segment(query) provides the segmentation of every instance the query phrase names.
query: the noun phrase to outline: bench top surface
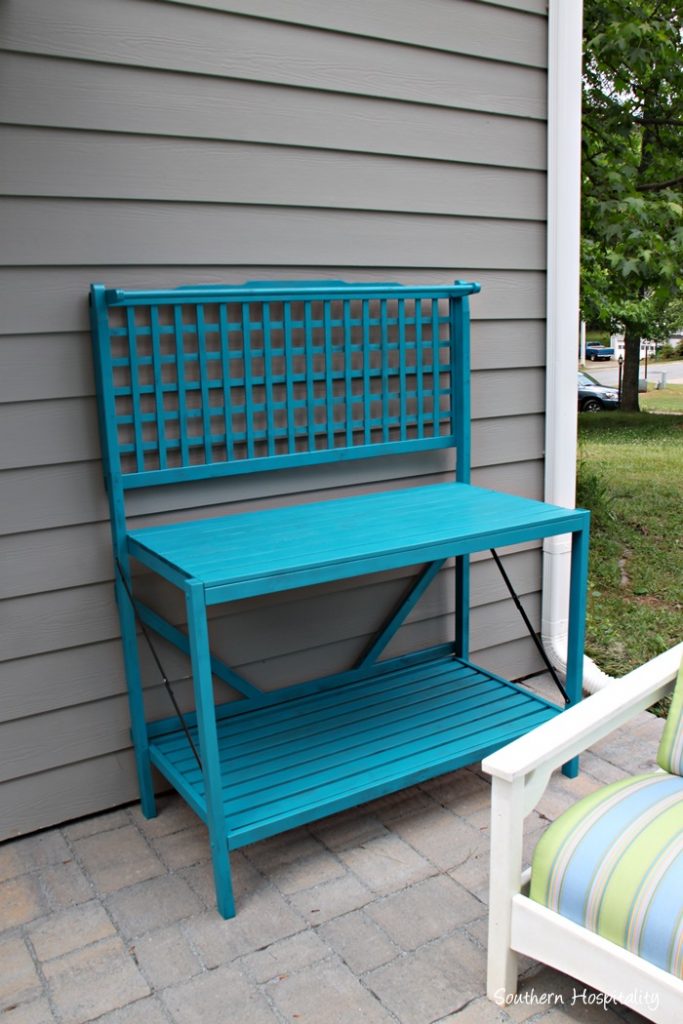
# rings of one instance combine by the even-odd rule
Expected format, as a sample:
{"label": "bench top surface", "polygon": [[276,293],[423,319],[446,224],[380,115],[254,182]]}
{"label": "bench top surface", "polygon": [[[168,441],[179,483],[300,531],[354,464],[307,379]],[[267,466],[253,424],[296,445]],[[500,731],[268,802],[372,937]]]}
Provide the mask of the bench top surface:
{"label": "bench top surface", "polygon": [[440,547],[452,545],[454,555],[582,528],[586,513],[459,483],[445,483],[381,492],[140,529],[127,533],[130,553],[149,563],[149,557],[183,576],[199,580],[209,587],[310,572],[310,583],[338,577],[340,564],[367,563],[359,572],[421,562]]}

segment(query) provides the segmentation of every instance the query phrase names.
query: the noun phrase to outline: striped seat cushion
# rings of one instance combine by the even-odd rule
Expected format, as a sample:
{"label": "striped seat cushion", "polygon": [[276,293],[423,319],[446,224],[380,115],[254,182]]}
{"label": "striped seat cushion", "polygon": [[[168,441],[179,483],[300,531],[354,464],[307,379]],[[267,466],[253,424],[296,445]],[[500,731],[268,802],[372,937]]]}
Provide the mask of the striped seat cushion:
{"label": "striped seat cushion", "polygon": [[658,750],[657,763],[667,772],[683,776],[683,661],[679,671],[665,727]]}
{"label": "striped seat cushion", "polygon": [[537,845],[532,864],[530,898],[683,979],[683,777],[651,772],[614,783],[586,797],[560,816],[548,829]]}

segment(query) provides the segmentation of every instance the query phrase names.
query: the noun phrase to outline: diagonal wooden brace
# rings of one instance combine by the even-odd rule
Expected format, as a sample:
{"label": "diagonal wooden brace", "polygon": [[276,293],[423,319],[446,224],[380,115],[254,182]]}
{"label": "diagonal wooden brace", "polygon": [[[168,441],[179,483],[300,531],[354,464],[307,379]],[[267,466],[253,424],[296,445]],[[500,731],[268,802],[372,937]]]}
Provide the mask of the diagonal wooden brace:
{"label": "diagonal wooden brace", "polygon": [[446,560],[440,559],[426,565],[413,583],[407,594],[403,597],[379,632],[354,665],[356,669],[366,667],[375,662],[419,599],[444,565]]}

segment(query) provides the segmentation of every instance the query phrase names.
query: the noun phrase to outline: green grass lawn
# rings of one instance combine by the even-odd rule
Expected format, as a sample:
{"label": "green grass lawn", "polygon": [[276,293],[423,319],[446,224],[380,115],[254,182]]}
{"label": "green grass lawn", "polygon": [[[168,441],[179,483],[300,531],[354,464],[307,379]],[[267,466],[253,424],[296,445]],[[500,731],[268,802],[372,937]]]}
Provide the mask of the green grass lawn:
{"label": "green grass lawn", "polygon": [[676,413],[683,413],[683,384],[667,384],[662,390],[651,390],[640,396],[640,403],[641,409],[651,412]]}
{"label": "green grass lawn", "polygon": [[617,413],[579,415],[579,455],[577,504],[592,509],[591,548],[586,652],[606,671],[618,676],[683,640],[683,416],[642,412],[638,414]]}

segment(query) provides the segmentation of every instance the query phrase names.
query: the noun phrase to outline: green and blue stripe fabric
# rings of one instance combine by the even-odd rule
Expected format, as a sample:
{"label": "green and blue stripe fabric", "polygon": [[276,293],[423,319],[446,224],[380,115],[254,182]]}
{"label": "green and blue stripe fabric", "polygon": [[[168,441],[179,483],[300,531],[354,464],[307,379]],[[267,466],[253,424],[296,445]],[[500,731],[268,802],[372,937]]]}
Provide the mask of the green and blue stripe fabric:
{"label": "green and blue stripe fabric", "polygon": [[661,768],[670,773],[683,776],[683,662],[682,662],[675,687],[669,712],[658,750],[657,761]]}
{"label": "green and blue stripe fabric", "polygon": [[640,775],[607,786],[578,802],[551,825],[537,845],[532,866],[530,897],[552,910],[683,979],[683,777],[659,772]]}

